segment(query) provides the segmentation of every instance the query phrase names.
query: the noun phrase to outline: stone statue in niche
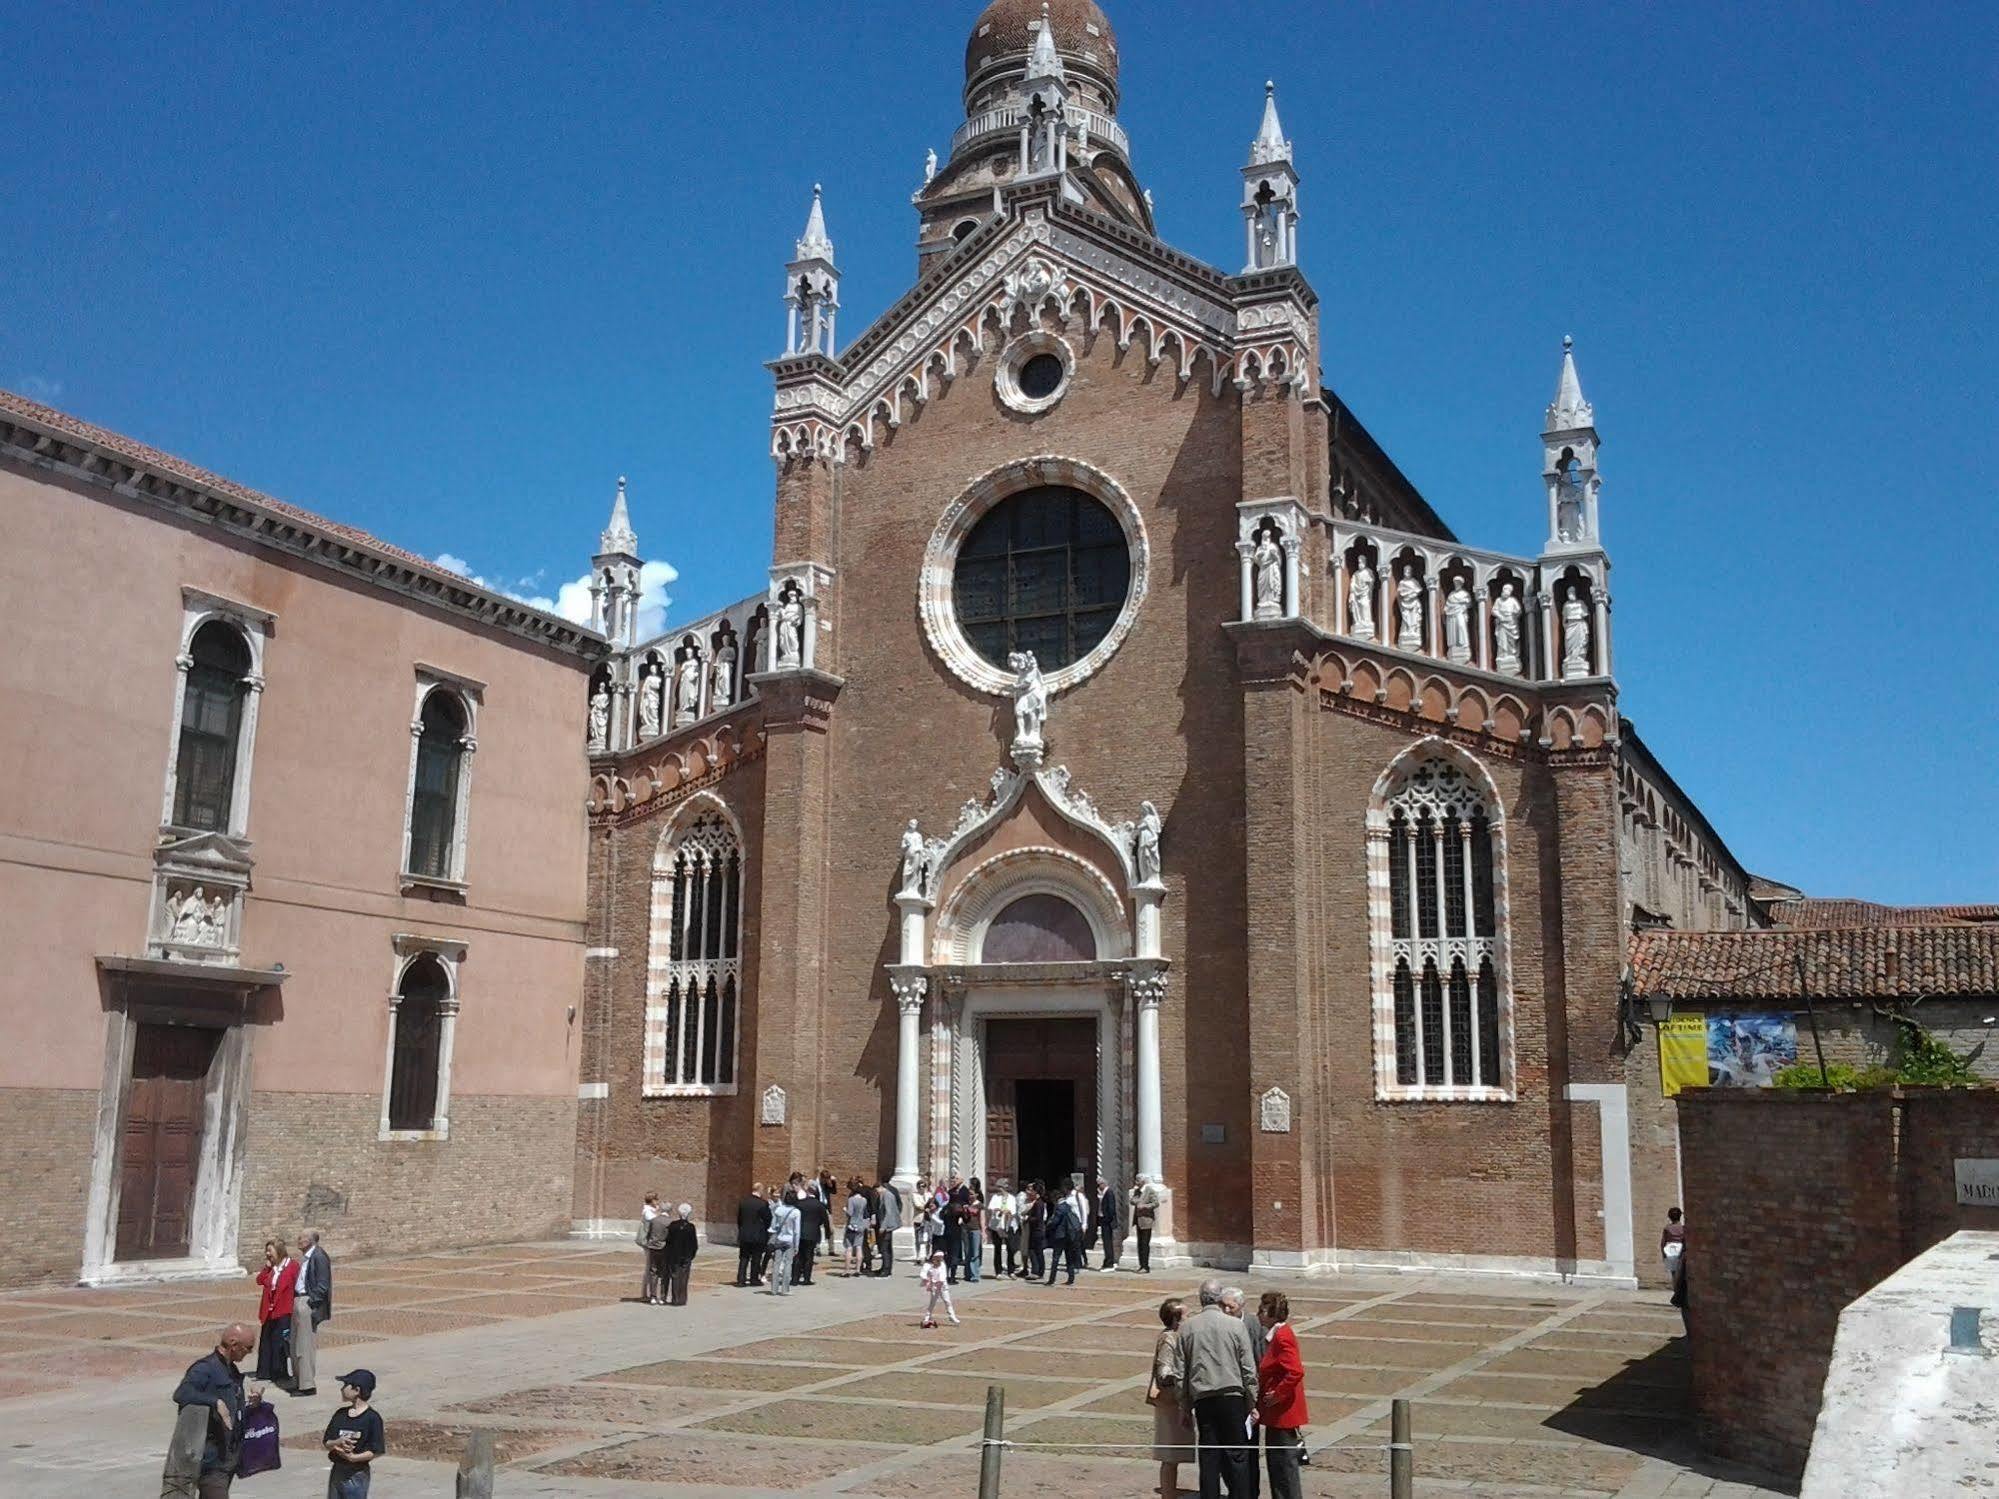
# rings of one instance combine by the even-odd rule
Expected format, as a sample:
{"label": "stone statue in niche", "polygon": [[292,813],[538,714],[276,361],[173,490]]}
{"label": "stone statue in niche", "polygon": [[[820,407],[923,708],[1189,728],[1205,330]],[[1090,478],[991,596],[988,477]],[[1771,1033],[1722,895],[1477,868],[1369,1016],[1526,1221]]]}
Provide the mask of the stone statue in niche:
{"label": "stone statue in niche", "polygon": [[1350,578],[1348,594],[1349,634],[1354,639],[1373,640],[1376,632],[1374,606],[1376,575],[1364,555],[1359,560]]}
{"label": "stone statue in niche", "polygon": [[1038,761],[1044,749],[1043,732],[1048,711],[1048,698],[1042,673],[1033,652],[1013,652],[1008,655],[1008,668],[1014,674],[1013,705],[1015,728],[1012,751],[1017,761],[1024,755]]}
{"label": "stone statue in niche", "polygon": [[1580,478],[1579,465],[1572,457],[1562,465],[1557,476],[1557,539],[1564,542],[1579,542],[1582,538],[1583,490]]}
{"label": "stone statue in niche", "polygon": [[1469,662],[1471,658],[1470,617],[1474,599],[1460,576],[1453,584],[1444,601],[1443,612],[1448,658],[1456,662]]}
{"label": "stone statue in niche", "polygon": [[609,732],[610,700],[607,684],[600,680],[593,691],[589,701],[589,749],[594,752],[602,752],[608,748]]}
{"label": "stone statue in niche", "polygon": [[167,906],[170,940],[181,944],[207,946],[220,945],[226,918],[226,908],[221,896],[208,897],[203,887],[197,885],[192,890],[170,897]]}
{"label": "stone statue in niche", "polygon": [[1283,558],[1279,547],[1267,530],[1259,535],[1252,553],[1254,617],[1259,620],[1277,618],[1283,614]]}
{"label": "stone statue in niche", "polygon": [[1523,669],[1520,648],[1523,607],[1512,582],[1502,584],[1500,597],[1492,604],[1494,648],[1494,664],[1500,672],[1518,676]]}
{"label": "stone statue in niche", "polygon": [[682,659],[677,670],[675,697],[675,726],[691,724],[700,717],[700,697],[704,666],[697,647]]}
{"label": "stone statue in niche", "polygon": [[1139,884],[1157,883],[1161,877],[1160,841],[1162,830],[1162,821],[1154,804],[1148,800],[1141,803],[1141,811],[1134,835],[1134,860]]}
{"label": "stone statue in niche", "polygon": [[663,679],[658,667],[648,667],[642,679],[640,695],[640,734],[642,739],[653,739],[661,733],[662,719]]}
{"label": "stone statue in niche", "polygon": [[804,617],[804,606],[796,588],[788,586],[780,596],[776,613],[776,669],[796,669],[802,665],[802,637]]}
{"label": "stone statue in niche", "polygon": [[1564,601],[1561,611],[1563,647],[1562,674],[1564,678],[1588,676],[1590,670],[1589,653],[1589,610],[1579,591],[1572,591]]}
{"label": "stone statue in niche", "polygon": [[734,675],[737,648],[731,643],[726,641],[717,649],[711,668],[711,707],[718,710],[733,703]]}
{"label": "stone statue in niche", "polygon": [[1423,587],[1414,575],[1412,566],[1405,564],[1398,572],[1396,586],[1398,620],[1397,647],[1410,650],[1420,650],[1423,644],[1422,619],[1422,605]]}
{"label": "stone statue in niche", "polygon": [[901,894],[919,896],[925,893],[928,881],[928,853],[916,818],[911,818],[901,837]]}

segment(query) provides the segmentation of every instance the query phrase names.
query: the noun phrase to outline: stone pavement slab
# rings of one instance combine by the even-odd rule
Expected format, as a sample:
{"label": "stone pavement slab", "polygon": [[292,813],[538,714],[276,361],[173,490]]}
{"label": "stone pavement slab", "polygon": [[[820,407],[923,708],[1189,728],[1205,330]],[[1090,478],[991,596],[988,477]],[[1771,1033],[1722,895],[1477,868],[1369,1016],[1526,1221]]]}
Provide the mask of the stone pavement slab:
{"label": "stone pavement slab", "polygon": [[[1009,1417],[1002,1494],[1091,1499],[1151,1494],[1156,1482],[1143,1388],[1161,1298],[1193,1295],[1193,1277],[1087,1273],[1074,1289],[993,1278],[955,1288],[963,1326],[920,1331],[912,1266],[887,1281],[828,1272],[784,1300],[730,1286],[734,1256],[711,1250],[697,1261],[690,1306],[660,1309],[636,1303],[637,1254],[629,1245],[508,1245],[340,1266],[342,1312],[323,1332],[321,1397],[275,1400],[290,1443],[287,1468],[255,1480],[255,1499],[317,1499],[325,1480],[312,1437],[334,1405],[331,1377],[350,1360],[376,1370],[391,1449],[376,1481],[377,1495],[448,1493],[456,1454],[474,1428],[495,1433],[503,1499],[559,1495],[726,1499],[804,1493],[900,1499],[972,1493],[987,1384],[1006,1389]],[[1684,1363],[1675,1313],[1643,1296],[1461,1278],[1353,1275],[1284,1283],[1307,1362],[1316,1459],[1305,1492],[1339,1499],[1386,1494],[1385,1421],[1391,1394],[1414,1400],[1419,1494],[1504,1499],[1661,1499],[1669,1493],[1766,1494],[1697,1459],[1686,1439]],[[231,1290],[211,1284],[0,1296],[0,1496],[152,1495],[171,1418],[167,1395],[180,1369],[224,1322],[255,1308],[248,1281]],[[74,1439],[87,1416],[91,1443]]]}

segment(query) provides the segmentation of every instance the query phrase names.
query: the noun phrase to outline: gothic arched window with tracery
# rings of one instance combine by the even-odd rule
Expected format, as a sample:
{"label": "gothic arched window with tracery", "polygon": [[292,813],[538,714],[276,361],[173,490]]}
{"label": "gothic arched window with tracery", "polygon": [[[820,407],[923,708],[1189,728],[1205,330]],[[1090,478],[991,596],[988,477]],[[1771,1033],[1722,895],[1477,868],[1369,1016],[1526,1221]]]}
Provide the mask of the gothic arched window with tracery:
{"label": "gothic arched window with tracery", "polygon": [[741,846],[731,825],[719,812],[705,811],[664,835],[654,861],[649,948],[644,1071],[645,1093],[734,1093],[737,1081],[737,1055],[742,994],[741,917],[744,862]]}
{"label": "gothic arched window with tracery", "polygon": [[1377,1087],[1381,1096],[1438,1099],[1495,1099],[1509,1096],[1512,1075],[1503,916],[1497,894],[1503,885],[1503,857],[1493,823],[1499,813],[1469,775],[1445,759],[1429,759],[1416,767],[1392,790],[1370,827],[1374,851],[1387,865],[1375,884],[1377,991],[1377,1045],[1388,1049],[1378,1058]]}

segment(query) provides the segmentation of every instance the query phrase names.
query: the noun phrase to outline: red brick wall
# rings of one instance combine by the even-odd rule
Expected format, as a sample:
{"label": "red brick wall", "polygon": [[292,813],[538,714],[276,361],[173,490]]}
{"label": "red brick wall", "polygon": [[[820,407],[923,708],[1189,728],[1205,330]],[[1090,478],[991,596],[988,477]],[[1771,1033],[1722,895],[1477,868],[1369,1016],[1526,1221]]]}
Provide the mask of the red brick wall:
{"label": "red brick wall", "polygon": [[1999,1154],[1999,1091],[1834,1094],[1780,1090],[1700,1089],[1678,1095],[1688,1230],[1689,1317],[1695,1404],[1701,1440],[1719,1455],[1790,1475],[1803,1472],[1841,1309],[1955,1228],[1999,1228],[1999,1210],[1956,1208],[1953,1159],[1957,1154]]}

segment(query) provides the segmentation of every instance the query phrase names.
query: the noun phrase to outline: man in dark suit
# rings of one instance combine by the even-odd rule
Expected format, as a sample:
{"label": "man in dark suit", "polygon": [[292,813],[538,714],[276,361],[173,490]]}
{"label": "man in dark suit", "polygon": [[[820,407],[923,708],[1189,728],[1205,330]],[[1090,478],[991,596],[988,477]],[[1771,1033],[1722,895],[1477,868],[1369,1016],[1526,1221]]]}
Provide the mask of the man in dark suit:
{"label": "man in dark suit", "polygon": [[1116,1191],[1100,1176],[1096,1181],[1095,1218],[1104,1254],[1101,1270],[1112,1271],[1117,1268],[1120,1229],[1119,1202]]}
{"label": "man in dark suit", "polygon": [[320,1243],[320,1236],[316,1230],[306,1230],[300,1234],[297,1245],[301,1263],[295,1289],[292,1332],[294,1382],[291,1393],[297,1396],[310,1396],[316,1393],[315,1352],[317,1327],[332,1316],[332,1275],[330,1258]]}
{"label": "man in dark suit", "polygon": [[811,1284],[813,1265],[819,1243],[830,1228],[830,1210],[821,1196],[816,1183],[811,1183],[798,1204],[800,1215],[800,1228],[794,1284]]}
{"label": "man in dark suit", "polygon": [[762,1282],[762,1268],[767,1249],[771,1207],[759,1182],[739,1203],[737,1224],[738,1268],[735,1281],[736,1287],[754,1287]]}

